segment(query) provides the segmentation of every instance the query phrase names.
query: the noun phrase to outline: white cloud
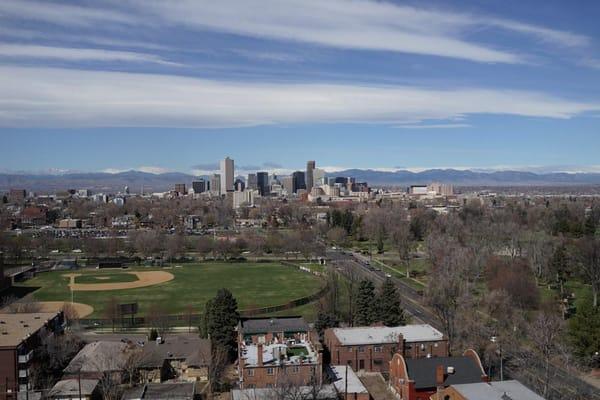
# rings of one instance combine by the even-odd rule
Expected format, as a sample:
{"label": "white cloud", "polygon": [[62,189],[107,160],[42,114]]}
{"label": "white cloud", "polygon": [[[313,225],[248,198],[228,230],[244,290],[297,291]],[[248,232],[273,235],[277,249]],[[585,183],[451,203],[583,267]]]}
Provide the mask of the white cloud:
{"label": "white cloud", "polygon": [[233,127],[312,122],[319,123],[376,123],[399,124],[430,120],[448,120],[475,114],[502,114],[533,117],[570,118],[582,113],[600,110],[600,103],[574,101],[538,92],[473,88],[462,88],[441,90],[406,86],[364,86],[345,84],[243,83],[164,75],[0,66],[0,126],[7,127],[126,127]]}
{"label": "white cloud", "polygon": [[[572,32],[480,14],[455,12],[448,9],[418,8],[386,1],[364,0],[242,0],[197,1],[193,0],[166,1],[162,0],[130,0],[93,2],[94,7],[24,0],[1,0],[0,5],[0,17],[40,21],[70,27],[95,29],[99,24],[113,32],[134,33],[138,30],[158,25],[167,29],[179,29],[183,27],[200,31],[214,31],[265,39],[304,43],[335,48],[386,51],[438,56],[488,63],[527,63],[531,61],[529,48],[522,52],[483,43],[481,33],[493,33],[500,30],[509,32],[522,38],[572,48],[582,48],[589,45],[590,37]],[[253,57],[267,60],[290,62],[290,55],[257,51]]]}
{"label": "white cloud", "polygon": [[146,62],[170,65],[178,65],[178,64],[167,61],[155,55],[135,52],[119,51],[101,49],[56,47],[35,45],[14,44],[0,43],[0,57],[17,58],[52,59],[56,59],[68,61],[115,61],[138,62]]}
{"label": "white cloud", "polygon": [[447,124],[431,124],[427,125],[411,124],[407,124],[399,125],[398,128],[405,129],[447,129],[466,128],[471,126],[470,124],[460,123],[449,123]]}

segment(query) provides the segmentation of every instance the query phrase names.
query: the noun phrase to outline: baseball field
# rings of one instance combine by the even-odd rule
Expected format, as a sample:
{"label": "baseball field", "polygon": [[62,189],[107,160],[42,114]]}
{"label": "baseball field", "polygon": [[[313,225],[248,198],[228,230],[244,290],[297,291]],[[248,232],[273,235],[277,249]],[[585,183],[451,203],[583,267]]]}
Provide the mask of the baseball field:
{"label": "baseball field", "polygon": [[161,268],[148,268],[144,267],[109,270],[99,270],[83,269],[72,271],[55,271],[42,273],[22,284],[39,288],[32,294],[35,300],[43,302],[74,302],[86,306],[88,317],[103,317],[106,304],[112,297],[120,303],[139,303],[139,317],[158,307],[168,314],[180,314],[191,308],[197,313],[202,311],[207,300],[214,296],[217,290],[224,287],[229,289],[237,299],[240,310],[281,304],[316,292],[325,284],[321,279],[309,273],[276,263],[234,263],[211,262],[207,263],[176,265]]}

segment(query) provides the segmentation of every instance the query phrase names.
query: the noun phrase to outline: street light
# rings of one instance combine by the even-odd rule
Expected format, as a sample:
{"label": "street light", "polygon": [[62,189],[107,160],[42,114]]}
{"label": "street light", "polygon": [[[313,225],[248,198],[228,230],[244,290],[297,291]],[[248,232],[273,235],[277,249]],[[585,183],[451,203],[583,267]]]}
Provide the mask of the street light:
{"label": "street light", "polygon": [[500,381],[503,381],[503,361],[501,345],[499,340],[497,336],[492,336],[490,339],[490,341],[498,346],[498,353],[500,357]]}

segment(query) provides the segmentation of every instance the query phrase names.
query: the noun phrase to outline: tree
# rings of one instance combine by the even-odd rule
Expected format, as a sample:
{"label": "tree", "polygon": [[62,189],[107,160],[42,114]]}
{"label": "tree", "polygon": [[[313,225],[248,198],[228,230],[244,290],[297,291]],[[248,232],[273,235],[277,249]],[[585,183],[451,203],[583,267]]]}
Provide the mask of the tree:
{"label": "tree", "polygon": [[564,284],[568,277],[568,262],[565,245],[561,243],[555,250],[552,254],[550,262],[550,268],[555,278],[556,283],[559,285],[561,297],[564,295]]}
{"label": "tree", "polygon": [[539,356],[542,361],[543,376],[541,390],[543,397],[547,397],[551,378],[551,361],[553,357],[559,354],[561,350],[560,339],[563,333],[563,322],[561,318],[554,313],[544,310],[537,315],[537,316],[530,325],[529,332],[529,336],[534,352]]}
{"label": "tree", "polygon": [[330,229],[327,233],[327,239],[335,244],[339,246],[343,246],[346,243],[347,239],[347,234],[346,230],[340,227],[335,227]]}
{"label": "tree", "polygon": [[508,293],[511,297],[512,303],[522,309],[535,309],[539,303],[539,291],[531,271],[525,260],[517,258],[513,259],[504,259],[497,257],[491,257],[488,261],[486,269],[486,275],[487,285],[490,290],[502,290]]}
{"label": "tree", "polygon": [[600,350],[600,307],[594,307],[590,297],[585,297],[578,306],[576,314],[569,320],[568,331],[569,341],[573,349],[574,355],[584,364],[594,368],[600,368],[600,358],[595,355]]}
{"label": "tree", "polygon": [[320,310],[317,314],[316,320],[314,324],[314,327],[318,334],[321,339],[323,338],[323,334],[326,329],[340,326],[339,325],[339,321],[337,317],[333,314]]}
{"label": "tree", "polygon": [[406,266],[406,275],[408,279],[410,276],[409,268],[410,262],[410,253],[414,245],[414,244],[409,224],[407,222],[400,220],[396,220],[394,224],[391,228],[391,237],[399,256],[400,261]]}
{"label": "tree", "polygon": [[219,289],[215,297],[207,302],[206,307],[206,330],[209,337],[215,345],[223,347],[227,352],[231,356],[235,355],[236,341],[235,329],[239,319],[239,314],[237,310],[237,301],[229,290],[224,288]]}
{"label": "tree", "polygon": [[387,278],[381,286],[377,300],[378,310],[378,319],[386,326],[392,327],[406,324],[406,319],[403,309],[401,307],[401,300],[396,286],[389,277]]}
{"label": "tree", "polygon": [[598,295],[600,291],[600,238],[585,238],[580,240],[576,248],[578,258],[581,272],[592,287],[593,301],[593,306],[598,308]]}
{"label": "tree", "polygon": [[354,323],[359,326],[368,326],[376,321],[377,313],[375,300],[375,289],[372,281],[365,279],[360,282],[356,299],[356,312],[354,318]]}
{"label": "tree", "polygon": [[116,297],[112,296],[108,299],[104,311],[104,318],[110,322],[112,326],[112,331],[115,332],[115,326],[117,322],[121,317],[120,313],[120,309],[119,302]]}

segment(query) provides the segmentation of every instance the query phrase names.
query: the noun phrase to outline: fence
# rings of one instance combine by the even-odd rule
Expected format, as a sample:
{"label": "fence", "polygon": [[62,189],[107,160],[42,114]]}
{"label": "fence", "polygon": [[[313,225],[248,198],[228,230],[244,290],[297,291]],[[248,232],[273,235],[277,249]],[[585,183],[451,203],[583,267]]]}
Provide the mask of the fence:
{"label": "fence", "polygon": [[[155,324],[159,317],[156,316],[152,318],[142,317],[125,317],[112,319],[100,318],[93,318],[81,319],[78,321],[81,326],[92,328],[130,328],[150,327]],[[321,298],[328,292],[329,288],[327,284],[313,294],[292,300],[286,303],[272,306],[263,307],[241,310],[239,312],[241,316],[246,317],[254,316],[282,311],[305,305]],[[191,314],[173,314],[164,316],[165,321],[168,326],[196,326],[200,324],[203,315],[199,313],[193,313]],[[300,266],[289,262],[281,262],[281,264],[298,269],[305,272]]]}

